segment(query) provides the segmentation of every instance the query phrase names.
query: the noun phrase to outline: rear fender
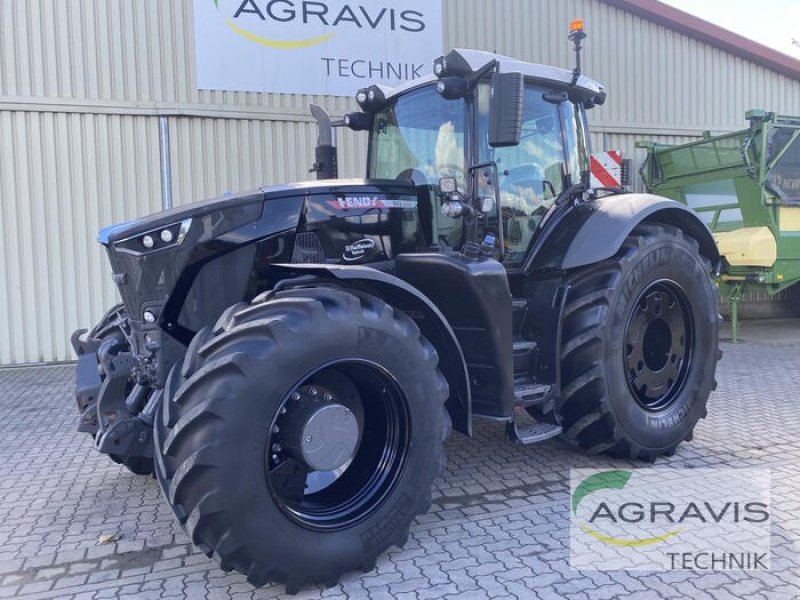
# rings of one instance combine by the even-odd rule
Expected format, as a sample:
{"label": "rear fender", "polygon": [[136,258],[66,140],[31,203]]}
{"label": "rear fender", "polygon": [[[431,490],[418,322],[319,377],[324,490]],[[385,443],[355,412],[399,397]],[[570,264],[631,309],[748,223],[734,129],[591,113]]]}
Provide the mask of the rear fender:
{"label": "rear fender", "polygon": [[715,269],[719,268],[720,257],[716,244],[708,228],[690,208],[676,201],[650,194],[619,194],[604,197],[577,207],[558,224],[555,231],[549,233],[547,242],[542,245],[542,250],[533,258],[532,269],[536,271],[569,270],[596,263],[612,257],[618,252],[625,240],[640,223],[656,223],[672,225],[679,228],[698,242],[700,253],[709,260]]}
{"label": "rear fender", "polygon": [[368,267],[356,266],[284,264],[270,266],[274,269],[298,276],[309,275],[334,281],[343,286],[370,294],[401,310],[414,320],[427,340],[435,347],[439,356],[439,367],[448,382],[450,393],[446,406],[452,420],[454,429],[466,435],[472,436],[471,394],[466,363],[463,352],[454,332],[441,312],[428,297],[401,279]]}

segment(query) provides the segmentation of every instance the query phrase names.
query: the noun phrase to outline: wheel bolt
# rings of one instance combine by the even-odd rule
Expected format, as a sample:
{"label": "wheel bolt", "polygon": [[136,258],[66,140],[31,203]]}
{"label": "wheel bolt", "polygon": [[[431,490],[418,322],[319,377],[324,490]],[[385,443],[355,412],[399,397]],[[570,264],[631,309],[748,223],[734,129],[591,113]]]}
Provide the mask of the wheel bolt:
{"label": "wheel bolt", "polygon": [[272,454],[272,456],[271,457],[274,462],[278,462],[279,458],[277,454]]}
{"label": "wheel bolt", "polygon": [[313,396],[317,396],[318,395],[318,391],[316,388],[312,387],[309,389],[309,393]]}
{"label": "wheel bolt", "polygon": [[301,397],[301,395],[297,392],[296,392],[291,395],[292,400],[299,400]]}
{"label": "wheel bolt", "polygon": [[325,401],[331,401],[333,398],[331,394],[329,393],[325,393],[323,397]]}
{"label": "wheel bolt", "polygon": [[306,438],[306,442],[309,442],[309,444],[312,440],[313,439],[311,435],[308,435]]}
{"label": "wheel bolt", "polygon": [[275,425],[272,429],[272,433],[278,433],[280,430],[279,426]]}
{"label": "wheel bolt", "polygon": [[273,452],[277,453],[281,451],[282,449],[280,445],[281,444],[275,443],[272,447]]}
{"label": "wheel bolt", "polygon": [[288,412],[287,411],[286,407],[281,407],[280,411],[278,412],[282,415],[284,415]]}

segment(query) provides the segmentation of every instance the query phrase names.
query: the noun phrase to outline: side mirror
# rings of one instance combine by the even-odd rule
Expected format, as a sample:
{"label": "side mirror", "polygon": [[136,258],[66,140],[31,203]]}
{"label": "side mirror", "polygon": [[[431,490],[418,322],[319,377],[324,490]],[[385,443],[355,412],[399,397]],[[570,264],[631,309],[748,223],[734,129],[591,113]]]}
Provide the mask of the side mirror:
{"label": "side mirror", "polygon": [[521,137],[523,117],[524,95],[524,79],[522,73],[497,73],[492,76],[491,84],[489,118],[489,138],[488,142],[490,147],[505,147],[518,145]]}

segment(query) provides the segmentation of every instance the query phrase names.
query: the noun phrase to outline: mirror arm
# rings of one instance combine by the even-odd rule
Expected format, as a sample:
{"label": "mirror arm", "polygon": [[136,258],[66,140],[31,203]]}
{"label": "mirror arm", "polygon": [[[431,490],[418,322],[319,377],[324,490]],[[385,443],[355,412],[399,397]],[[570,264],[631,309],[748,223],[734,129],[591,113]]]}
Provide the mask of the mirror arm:
{"label": "mirror arm", "polygon": [[[505,255],[504,234],[503,230],[502,213],[499,185],[499,177],[497,165],[496,161],[489,161],[475,165],[470,168],[470,172],[475,173],[480,169],[485,168],[493,169],[494,182],[493,186],[495,191],[495,209],[497,220],[497,237],[499,248],[499,262],[503,262]],[[472,204],[475,204],[475,199],[477,199],[477,193],[473,185],[472,196]]]}
{"label": "mirror arm", "polygon": [[496,59],[491,61],[485,65],[469,76],[470,90],[473,90],[477,83],[488,74],[493,71],[499,71],[499,63]]}

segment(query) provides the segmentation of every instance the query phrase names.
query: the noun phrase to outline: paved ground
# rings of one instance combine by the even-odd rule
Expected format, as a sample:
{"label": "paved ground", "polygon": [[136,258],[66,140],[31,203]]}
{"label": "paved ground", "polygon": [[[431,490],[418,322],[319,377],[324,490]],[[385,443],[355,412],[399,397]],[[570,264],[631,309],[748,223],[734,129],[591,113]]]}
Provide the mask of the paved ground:
{"label": "paved ground", "polygon": [[[529,448],[505,442],[501,426],[479,425],[475,439],[454,436],[448,443],[449,469],[437,483],[433,510],[414,524],[408,545],[385,554],[374,571],[347,575],[336,588],[304,590],[297,598],[564,598],[588,600],[627,598],[751,598],[791,600],[800,594],[800,390],[800,320],[744,325],[742,345],[723,344],[725,356],[719,370],[720,389],[711,397],[709,416],[698,428],[693,442],[683,445],[675,456],[656,463],[675,467],[752,466],[772,468],[774,509],[772,570],[768,572],[577,572],[568,567],[568,476],[570,467],[628,466],[628,462],[586,457],[557,440]],[[190,545],[162,501],[155,480],[133,476],[93,450],[89,437],[75,432],[74,404],[71,397],[72,367],[0,369],[0,598],[192,598],[277,598],[284,592],[277,586],[253,590],[241,575],[226,575]],[[121,536],[116,543],[97,545],[98,537],[113,534]]]}

